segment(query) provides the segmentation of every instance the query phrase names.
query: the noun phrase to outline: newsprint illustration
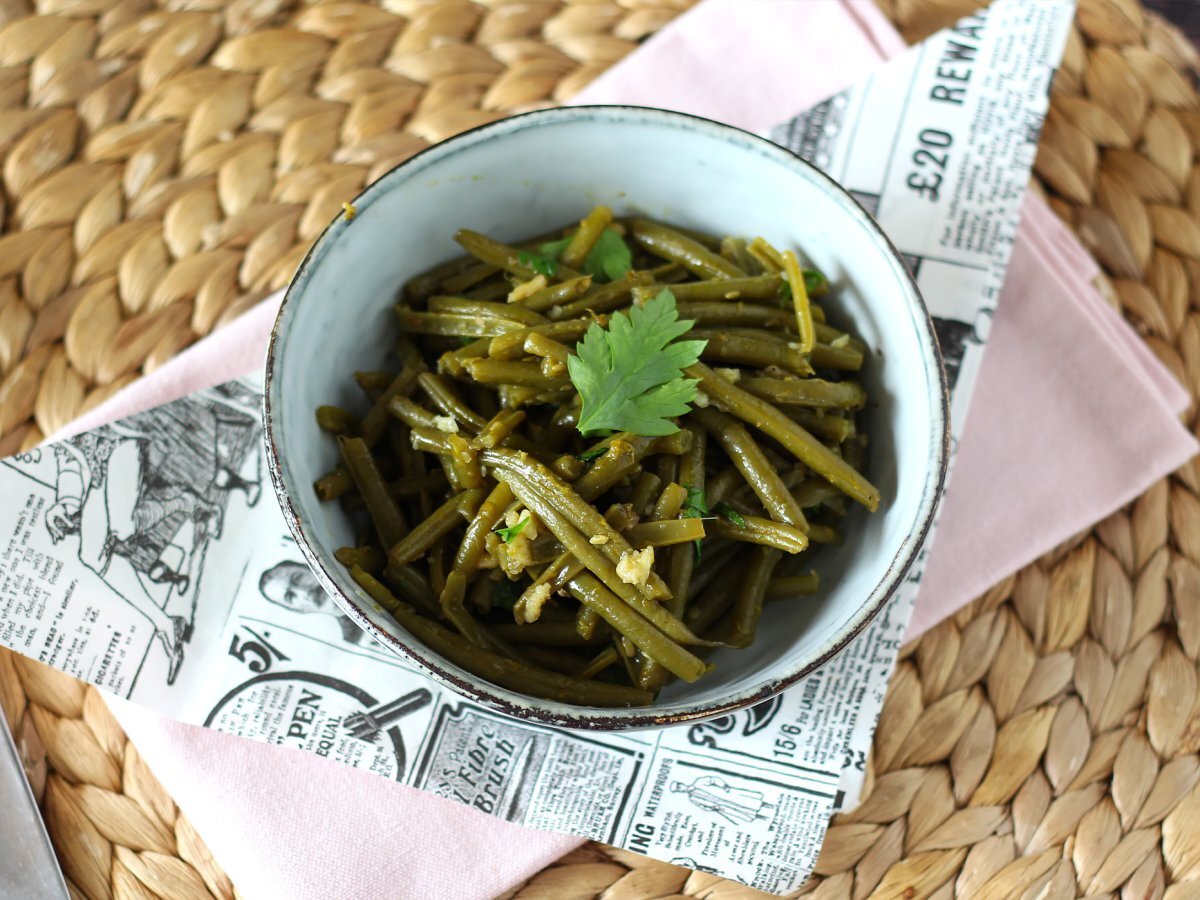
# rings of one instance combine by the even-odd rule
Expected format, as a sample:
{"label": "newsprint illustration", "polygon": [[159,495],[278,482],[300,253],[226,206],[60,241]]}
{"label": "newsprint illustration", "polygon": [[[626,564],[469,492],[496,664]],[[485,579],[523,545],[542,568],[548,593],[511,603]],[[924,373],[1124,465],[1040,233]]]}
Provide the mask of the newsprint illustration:
{"label": "newsprint illustration", "polygon": [[[340,611],[306,568],[264,479],[260,376],[254,374],[14,457],[0,463],[0,644],[183,721],[320,755],[532,827],[574,833],[776,892],[794,891],[809,877],[832,811],[857,799],[873,732],[919,584],[924,558],[873,623],[839,656],[798,686],[753,708],[689,726],[638,733],[579,733],[522,723],[465,701],[368,639]],[[783,125],[772,137],[820,164],[857,194],[897,242],[938,321],[951,376],[954,434],[960,432],[1011,246],[1049,88],[1074,10],[1070,0],[1001,0],[899,57],[873,78]]]}

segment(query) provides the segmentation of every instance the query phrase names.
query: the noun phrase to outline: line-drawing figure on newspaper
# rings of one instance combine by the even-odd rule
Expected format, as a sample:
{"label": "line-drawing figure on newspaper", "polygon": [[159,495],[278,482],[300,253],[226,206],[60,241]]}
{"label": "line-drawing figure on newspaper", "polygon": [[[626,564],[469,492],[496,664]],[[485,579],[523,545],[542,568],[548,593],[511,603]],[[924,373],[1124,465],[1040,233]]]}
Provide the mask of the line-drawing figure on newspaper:
{"label": "line-drawing figure on newspaper", "polygon": [[343,640],[349,643],[357,644],[363,641],[365,634],[349,617],[343,614],[334,601],[323,589],[312,572],[304,563],[285,559],[263,572],[259,582],[259,591],[265,599],[279,606],[301,613],[313,613],[330,615],[337,620],[341,628]]}
{"label": "line-drawing figure on newspaper", "polygon": [[240,490],[248,506],[256,505],[262,493],[258,468],[261,427],[255,394],[235,381],[18,456],[9,464],[55,491],[54,501],[45,514],[45,527],[55,545],[78,538],[77,557],[113,592],[149,620],[168,657],[167,684],[173,683],[183,660],[183,644],[190,639],[200,576],[209,542],[219,539],[230,494]]}
{"label": "line-drawing figure on newspaper", "polygon": [[700,776],[690,784],[679,781],[672,782],[670,788],[672,792],[686,794],[691,802],[700,809],[717,814],[734,824],[745,825],[760,819],[770,818],[774,805],[766,802],[762,792],[751,789],[734,787],[718,776]]}

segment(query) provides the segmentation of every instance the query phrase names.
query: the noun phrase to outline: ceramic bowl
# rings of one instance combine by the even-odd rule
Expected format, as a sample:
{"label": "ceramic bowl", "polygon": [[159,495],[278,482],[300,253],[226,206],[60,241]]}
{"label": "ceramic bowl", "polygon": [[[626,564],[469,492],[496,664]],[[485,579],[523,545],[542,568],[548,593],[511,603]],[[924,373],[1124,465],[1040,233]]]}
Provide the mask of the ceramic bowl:
{"label": "ceramic bowl", "polygon": [[[568,107],[525,114],[474,129],[422,152],[390,171],[355,199],[353,220],[339,216],[315,243],[287,290],[273,333],[267,361],[266,436],[272,478],[285,516],[304,555],[323,585],[350,617],[377,640],[455,691],[483,705],[526,720],[577,728],[630,729],[697,720],[755,704],[789,687],[839,652],[889,600],[913,562],[931,523],[948,461],[946,387],[935,334],[922,299],[897,252],[870,216],[834,181],[790,152],[742,130],[683,114],[633,107]],[[362,405],[351,372],[381,366],[398,333],[391,304],[407,278],[461,252],[451,237],[462,226],[511,241],[576,220],[597,203],[714,233],[766,237],[777,246],[795,248],[835,285],[827,304],[831,321],[849,323],[873,351],[861,375],[873,402],[863,424],[870,436],[868,475],[883,493],[878,513],[855,509],[845,522],[846,541],[813,554],[822,585],[818,596],[767,605],[752,651],[719,650],[710,657],[717,669],[694,684],[672,683],[649,708],[593,709],[535,698],[488,683],[429,650],[375,606],[334,558],[334,549],[352,542],[352,525],[337,504],[320,503],[312,481],[335,466],[337,447],[316,429],[313,411],[319,404]]]}

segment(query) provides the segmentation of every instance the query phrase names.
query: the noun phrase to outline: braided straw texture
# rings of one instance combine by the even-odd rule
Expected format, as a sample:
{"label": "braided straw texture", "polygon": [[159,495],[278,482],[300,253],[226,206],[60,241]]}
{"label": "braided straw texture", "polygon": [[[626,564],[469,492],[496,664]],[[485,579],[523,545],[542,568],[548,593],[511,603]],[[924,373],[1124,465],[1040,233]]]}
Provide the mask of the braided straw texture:
{"label": "braided straw texture", "polygon": [[[427,144],[504,114],[563,101],[681,11],[691,0],[424,2],[415,0],[300,6],[290,0],[181,0],[160,8],[148,0],[8,0],[0,0],[0,211],[0,455],[28,446],[286,282],[310,240],[362,184]],[[1200,464],[1156,485],[1132,505],[981,597],[906,649],[885,704],[863,804],[834,822],[808,897],[1200,897],[1200,674]],[[1072,225],[1108,273],[1104,291],[1196,397],[1200,384],[1200,104],[1194,85],[1196,60],[1187,42],[1131,0],[1083,0],[1037,160],[1038,181],[1056,212]],[[90,687],[0,649],[0,695],[75,897],[234,897],[235,891]],[[564,858],[512,893],[519,898],[752,897],[756,891],[593,843]],[[978,0],[878,0],[909,40],[916,40],[973,8]]]}

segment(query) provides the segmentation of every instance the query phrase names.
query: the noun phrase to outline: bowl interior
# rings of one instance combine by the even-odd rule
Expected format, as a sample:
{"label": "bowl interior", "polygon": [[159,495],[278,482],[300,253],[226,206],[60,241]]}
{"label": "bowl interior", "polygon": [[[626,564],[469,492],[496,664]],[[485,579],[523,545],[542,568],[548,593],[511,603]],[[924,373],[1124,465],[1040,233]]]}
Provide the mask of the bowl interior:
{"label": "bowl interior", "polygon": [[[438,676],[495,708],[562,724],[625,727],[722,711],[767,696],[836,650],[881,607],[916,552],[930,518],[945,465],[944,386],[931,326],[910,278],[875,224],[838,186],[784,150],[735,129],[678,114],[618,107],[581,108],[542,111],[487,126],[433,148],[386,175],[356,200],[357,215],[349,223],[340,218],[321,238],[293,282],[277,323],[268,366],[268,435],[276,485],[298,541],[326,587],[353,616],[389,646],[409,653]],[[673,683],[648,710],[595,710],[528,698],[481,681],[421,646],[372,603],[332,557],[335,549],[352,541],[351,525],[337,504],[320,504],[310,485],[336,464],[336,447],[316,430],[312,411],[323,402],[361,408],[362,400],[350,377],[354,370],[382,366],[397,332],[391,306],[398,289],[411,275],[461,252],[451,236],[461,226],[512,241],[578,219],[596,202],[720,234],[766,237],[779,247],[790,247],[828,275],[836,290],[826,301],[831,321],[852,327],[874,351],[861,374],[873,403],[866,414],[871,476],[884,497],[877,514],[857,509],[845,520],[846,541],[812,555],[823,585],[818,597],[768,604],[752,651],[719,651],[711,657],[718,669],[693,685]]]}

